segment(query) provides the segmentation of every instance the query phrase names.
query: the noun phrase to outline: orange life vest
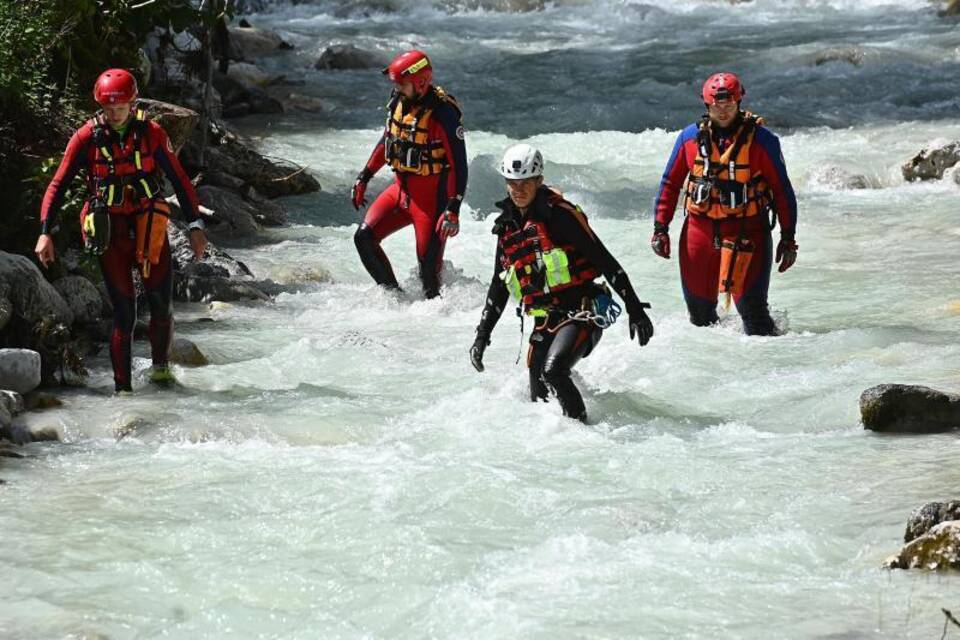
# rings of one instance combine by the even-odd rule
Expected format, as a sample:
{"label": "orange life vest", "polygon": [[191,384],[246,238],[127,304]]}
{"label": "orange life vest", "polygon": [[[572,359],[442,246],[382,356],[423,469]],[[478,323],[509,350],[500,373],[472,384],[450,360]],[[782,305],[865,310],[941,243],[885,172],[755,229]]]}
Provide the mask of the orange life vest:
{"label": "orange life vest", "polygon": [[697,140],[698,153],[688,179],[685,196],[685,210],[691,214],[704,216],[717,220],[738,217],[752,217],[766,212],[770,203],[769,187],[760,172],[752,173],[750,165],[750,150],[757,126],[763,123],[763,119],[745,111],[741,126],[732,137],[733,141],[722,154],[712,140],[710,122],[706,117],[700,122]]}
{"label": "orange life vest", "polygon": [[438,106],[438,101],[453,106],[460,115],[461,110],[456,100],[439,87],[433,87],[428,95],[411,107],[406,108],[398,95],[394,96],[388,106],[389,116],[387,120],[384,143],[386,161],[394,171],[424,176],[439,174],[450,166],[442,140],[430,140],[429,126],[434,109]]}

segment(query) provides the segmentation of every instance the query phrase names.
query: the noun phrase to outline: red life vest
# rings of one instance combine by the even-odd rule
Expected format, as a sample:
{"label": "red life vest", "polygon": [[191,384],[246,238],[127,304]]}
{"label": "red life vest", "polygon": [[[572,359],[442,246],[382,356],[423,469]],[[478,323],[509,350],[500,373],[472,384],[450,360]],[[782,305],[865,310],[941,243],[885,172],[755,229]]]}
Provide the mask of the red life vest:
{"label": "red life vest", "polygon": [[94,148],[94,158],[90,173],[95,192],[109,207],[118,207],[124,204],[128,192],[132,192],[142,207],[147,201],[157,198],[162,191],[162,183],[148,143],[149,125],[144,111],[138,109],[125,139],[119,139],[112,132],[100,114],[92,121],[92,137]]}
{"label": "red life vest", "polygon": [[[555,293],[591,282],[602,274],[571,245],[557,245],[551,238],[544,223],[532,220],[528,216],[520,229],[502,234],[498,240],[503,253],[501,263],[504,270],[501,275],[508,289],[522,304],[526,309],[544,309],[557,303]],[[548,201],[548,206],[567,211],[574,215],[584,215],[579,208],[555,194]]]}

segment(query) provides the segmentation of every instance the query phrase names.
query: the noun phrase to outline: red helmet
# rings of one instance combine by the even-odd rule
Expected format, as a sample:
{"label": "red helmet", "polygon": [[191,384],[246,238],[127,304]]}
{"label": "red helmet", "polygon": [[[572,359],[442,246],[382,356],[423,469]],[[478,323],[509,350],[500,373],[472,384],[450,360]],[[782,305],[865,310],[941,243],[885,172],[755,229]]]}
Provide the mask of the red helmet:
{"label": "red helmet", "polygon": [[704,84],[702,90],[702,96],[704,103],[708,105],[713,104],[718,100],[730,99],[739,103],[746,92],[738,77],[734,73],[723,72],[712,75],[708,78]]}
{"label": "red helmet", "polygon": [[389,76],[390,80],[397,84],[412,82],[415,90],[418,94],[424,94],[432,81],[433,77],[432,66],[428,57],[424,52],[417,50],[411,50],[402,53],[395,57],[391,63],[383,70],[384,74]]}
{"label": "red helmet", "polygon": [[95,101],[101,105],[128,103],[136,99],[138,95],[137,81],[131,73],[123,69],[109,69],[101,74],[96,81],[93,93]]}

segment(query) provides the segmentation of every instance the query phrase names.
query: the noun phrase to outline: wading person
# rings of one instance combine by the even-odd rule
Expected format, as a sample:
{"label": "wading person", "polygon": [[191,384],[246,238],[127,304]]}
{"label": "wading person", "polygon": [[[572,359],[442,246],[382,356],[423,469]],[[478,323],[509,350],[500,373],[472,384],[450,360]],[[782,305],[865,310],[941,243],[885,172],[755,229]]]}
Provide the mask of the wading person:
{"label": "wading person", "polygon": [[556,191],[544,185],[542,154],[528,145],[522,144],[507,149],[499,170],[505,179],[508,197],[496,205],[504,212],[495,221],[493,233],[498,237],[494,270],[474,344],[470,350],[471,363],[479,372],[484,370],[482,359],[491,334],[511,294],[518,300],[521,312],[534,318],[534,327],[527,356],[531,401],[547,400],[549,389],[556,395],[565,415],[584,421],[587,414],[581,394],[571,379],[571,370],[580,359],[588,356],[601,337],[602,331],[614,321],[620,312],[607,287],[595,281],[602,275],[625,304],[629,319],[630,339],[637,337],[642,347],[653,336],[653,326],[644,309],[650,306],[639,300],[625,272],[592,230],[580,208],[567,201]]}
{"label": "wading person", "polygon": [[400,289],[396,277],[380,243],[388,236],[411,223],[414,227],[419,272],[425,296],[431,299],[439,294],[442,259],[446,240],[459,232],[459,212],[467,184],[467,163],[460,107],[453,97],[432,83],[433,72],[430,61],[424,52],[413,50],[398,55],[384,71],[395,86],[388,107],[388,119],[383,133],[351,191],[352,204],[358,210],[366,203],[365,194],[368,181],[386,164],[395,172],[395,181],[372,202],[355,236],[355,243],[363,265],[378,284],[391,289]]}
{"label": "wading person", "polygon": [[162,173],[172,182],[189,228],[190,244],[197,258],[202,258],[207,243],[202,222],[199,218],[197,197],[173,150],[167,134],[159,125],[146,119],[143,111],[136,108],[138,89],[134,77],[123,69],[111,69],[101,74],[94,86],[94,98],[103,110],[72,135],[62,161],[45,194],[41,212],[42,231],[34,251],[45,268],[56,259],[52,235],[57,227],[57,217],[70,183],[81,168],[85,169],[88,197],[81,213],[81,226],[85,248],[97,257],[114,312],[110,349],[116,391],[131,391],[131,342],[136,319],[136,296],[131,270],[139,268],[150,309],[149,335],[153,366],[150,376],[152,382],[167,384],[173,381],[168,366],[168,353],[173,330],[171,255],[166,230],[170,209],[162,197]]}
{"label": "wading person", "polygon": [[[665,259],[671,256],[669,228],[679,198],[683,190],[685,217],[679,243],[679,261],[682,287],[691,322],[699,327],[718,323],[717,305],[720,294],[734,300],[747,335],[777,335],[777,329],[769,313],[767,298],[774,254],[781,273],[792,267],[797,257],[796,237],[797,205],[777,137],[762,125],[764,120],[740,108],[745,91],[736,75],[718,72],[707,79],[701,90],[707,113],[700,122],[690,125],[680,133],[665,169],[654,205],[655,221],[651,244],[654,252]],[[780,238],[774,253],[771,231],[777,220],[780,225]],[[768,217],[772,208],[776,217]]]}

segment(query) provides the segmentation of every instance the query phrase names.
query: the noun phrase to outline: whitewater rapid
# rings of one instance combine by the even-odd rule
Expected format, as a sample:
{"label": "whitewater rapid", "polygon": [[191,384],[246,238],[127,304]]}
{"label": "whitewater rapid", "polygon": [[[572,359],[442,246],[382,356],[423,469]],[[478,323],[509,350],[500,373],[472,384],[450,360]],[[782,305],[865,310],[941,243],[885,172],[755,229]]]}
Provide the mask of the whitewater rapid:
{"label": "whitewater rapid", "polygon": [[[56,427],[66,442],[26,446],[29,457],[1,466],[0,637],[23,638],[860,638],[932,638],[944,629],[940,607],[957,607],[958,582],[954,576],[881,570],[882,559],[899,549],[908,513],[930,500],[957,499],[956,436],[886,437],[863,432],[856,403],[862,389],[881,382],[906,382],[960,391],[960,292],[956,288],[960,192],[954,179],[905,184],[898,167],[929,142],[960,139],[955,63],[960,37],[924,3],[757,1],[753,6],[681,1],[666,9],[636,3],[560,4],[530,16],[392,2],[387,13],[335,3],[281,5],[250,20],[282,31],[300,47],[292,76],[332,105],[326,114],[239,122],[267,153],[303,162],[322,183],[323,192],[286,201],[292,225],[267,232],[265,246],[231,250],[255,272],[288,287],[270,303],[177,304],[178,334],[195,341],[213,362],[205,368],[174,368],[184,390],[152,391],[143,380],[146,348],[139,343],[134,397],[114,398],[107,359],[93,358],[88,388],[63,392],[64,408],[25,416],[30,427]],[[734,312],[716,328],[696,329],[686,321],[676,260],[659,260],[649,249],[652,197],[679,128],[699,115],[693,87],[709,66],[706,49],[729,62],[734,48],[749,45],[759,54],[744,65],[751,109],[771,115],[799,201],[798,263],[772,279],[770,305],[787,334],[776,338],[745,337]],[[467,358],[493,266],[492,203],[504,195],[493,162],[517,140],[537,145],[547,158],[547,181],[578,202],[651,309],[657,335],[641,350],[618,322],[576,371],[592,422],[587,428],[562,417],[558,405],[528,402],[525,368],[514,364],[520,345],[520,323],[508,310],[495,331],[480,375]],[[387,52],[404,27],[414,32],[403,44],[436,45],[436,62],[465,106],[471,179],[459,236],[447,245],[443,297],[428,301],[419,296],[412,232],[403,229],[383,244],[406,292],[397,298],[374,288],[355,254],[348,188],[376,139],[386,87],[377,71],[324,75],[309,68],[309,58],[329,43],[351,38]],[[568,92],[542,100],[559,76],[528,76],[529,98],[548,105],[533,118],[503,107],[506,80],[464,73],[485,64],[497,70],[543,55],[555,66],[579,58],[577,78],[594,102]],[[607,101],[604,70],[651,57],[678,65],[653,85],[631,80]],[[877,52],[860,66],[833,62],[816,67],[805,56],[866,34]],[[829,166],[863,177],[870,189],[846,190],[824,170]],[[735,23],[741,29],[719,50],[703,43]],[[903,84],[872,86],[893,69],[914,72]],[[383,174],[371,182],[371,194],[389,183]],[[685,46],[678,25],[693,32]]]}

